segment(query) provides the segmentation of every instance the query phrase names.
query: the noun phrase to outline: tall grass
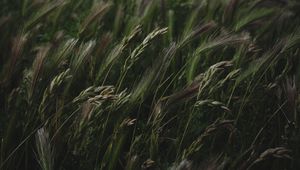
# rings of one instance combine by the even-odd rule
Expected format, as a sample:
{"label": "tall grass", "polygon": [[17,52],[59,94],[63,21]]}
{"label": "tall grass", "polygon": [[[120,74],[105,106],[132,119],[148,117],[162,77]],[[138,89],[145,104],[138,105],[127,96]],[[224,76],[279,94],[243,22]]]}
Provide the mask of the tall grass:
{"label": "tall grass", "polygon": [[296,0],[228,0],[224,1],[214,0],[84,0],[12,1],[2,0],[0,4],[0,126],[0,169],[48,170],[55,169],[124,169],[128,170],[149,169],[275,169],[300,169],[299,93],[300,77],[300,3]]}

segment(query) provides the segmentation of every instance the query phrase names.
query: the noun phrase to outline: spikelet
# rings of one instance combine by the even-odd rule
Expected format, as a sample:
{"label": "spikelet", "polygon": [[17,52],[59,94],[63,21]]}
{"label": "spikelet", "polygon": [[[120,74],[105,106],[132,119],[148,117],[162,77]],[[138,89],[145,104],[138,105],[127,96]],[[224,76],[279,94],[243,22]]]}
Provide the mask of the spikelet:
{"label": "spikelet", "polygon": [[230,131],[231,132],[235,130],[235,129],[232,124],[235,121],[231,120],[216,120],[213,124],[209,125],[201,135],[194,141],[192,143],[188,148],[184,150],[182,157],[182,159],[188,158],[190,156],[194,153],[197,152],[203,147],[204,143],[203,143],[206,138],[212,135],[217,131],[224,128]]}
{"label": "spikelet", "polygon": [[37,157],[38,161],[40,165],[43,170],[54,170],[54,154],[53,149],[50,142],[49,135],[46,129],[44,128],[42,128],[37,131],[36,136]]}
{"label": "spikelet", "polygon": [[146,37],[140,45],[136,47],[130,55],[128,59],[126,61],[123,67],[123,71],[126,70],[130,69],[133,65],[139,58],[139,57],[141,54],[150,43],[153,39],[160,35],[167,33],[167,28],[157,29],[159,28],[157,28],[146,36]]}
{"label": "spikelet", "polygon": [[41,116],[42,120],[45,120],[45,111],[47,108],[49,104],[51,97],[52,99],[54,95],[58,93],[62,85],[72,77],[70,73],[70,69],[67,69],[67,70],[61,73],[53,78],[50,84],[45,90],[43,94],[43,97],[38,109]]}

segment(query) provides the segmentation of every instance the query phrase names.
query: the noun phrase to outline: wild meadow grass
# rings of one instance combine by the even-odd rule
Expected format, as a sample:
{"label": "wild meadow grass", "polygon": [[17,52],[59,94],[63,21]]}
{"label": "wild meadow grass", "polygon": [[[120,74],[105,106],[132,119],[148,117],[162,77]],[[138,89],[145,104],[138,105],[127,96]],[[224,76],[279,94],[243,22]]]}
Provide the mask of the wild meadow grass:
{"label": "wild meadow grass", "polygon": [[185,170],[210,169],[215,170],[300,169],[299,93],[300,77],[300,2],[295,0],[100,0],[0,0],[0,169],[87,170],[141,170]]}

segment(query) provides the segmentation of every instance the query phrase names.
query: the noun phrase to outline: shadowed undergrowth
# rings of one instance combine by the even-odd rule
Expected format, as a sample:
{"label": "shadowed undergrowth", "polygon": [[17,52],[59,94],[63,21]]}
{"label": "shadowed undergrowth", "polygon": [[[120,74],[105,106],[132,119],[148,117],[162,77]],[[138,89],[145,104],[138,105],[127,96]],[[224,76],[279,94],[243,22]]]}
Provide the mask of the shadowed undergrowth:
{"label": "shadowed undergrowth", "polygon": [[30,0],[14,1],[2,0],[0,14],[0,165],[1,169],[41,169],[45,170],[60,169],[124,169],[128,170],[153,169],[187,170],[192,169],[273,169],[300,169],[299,95],[300,71],[299,67],[300,21],[300,3],[296,0],[257,0],[253,1],[239,0],[105,0]]}

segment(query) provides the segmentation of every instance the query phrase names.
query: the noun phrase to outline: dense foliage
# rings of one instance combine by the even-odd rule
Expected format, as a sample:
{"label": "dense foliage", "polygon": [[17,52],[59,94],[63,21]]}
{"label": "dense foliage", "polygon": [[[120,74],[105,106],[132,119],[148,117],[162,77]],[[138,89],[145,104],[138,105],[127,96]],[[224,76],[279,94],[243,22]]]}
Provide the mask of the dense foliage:
{"label": "dense foliage", "polygon": [[229,169],[270,169],[274,170],[291,169],[300,169],[299,93],[300,77],[300,2],[295,0],[102,0],[1,0],[0,25],[0,169],[49,170],[60,169],[65,170],[85,169],[89,170],[120,169],[132,170],[145,169]]}

